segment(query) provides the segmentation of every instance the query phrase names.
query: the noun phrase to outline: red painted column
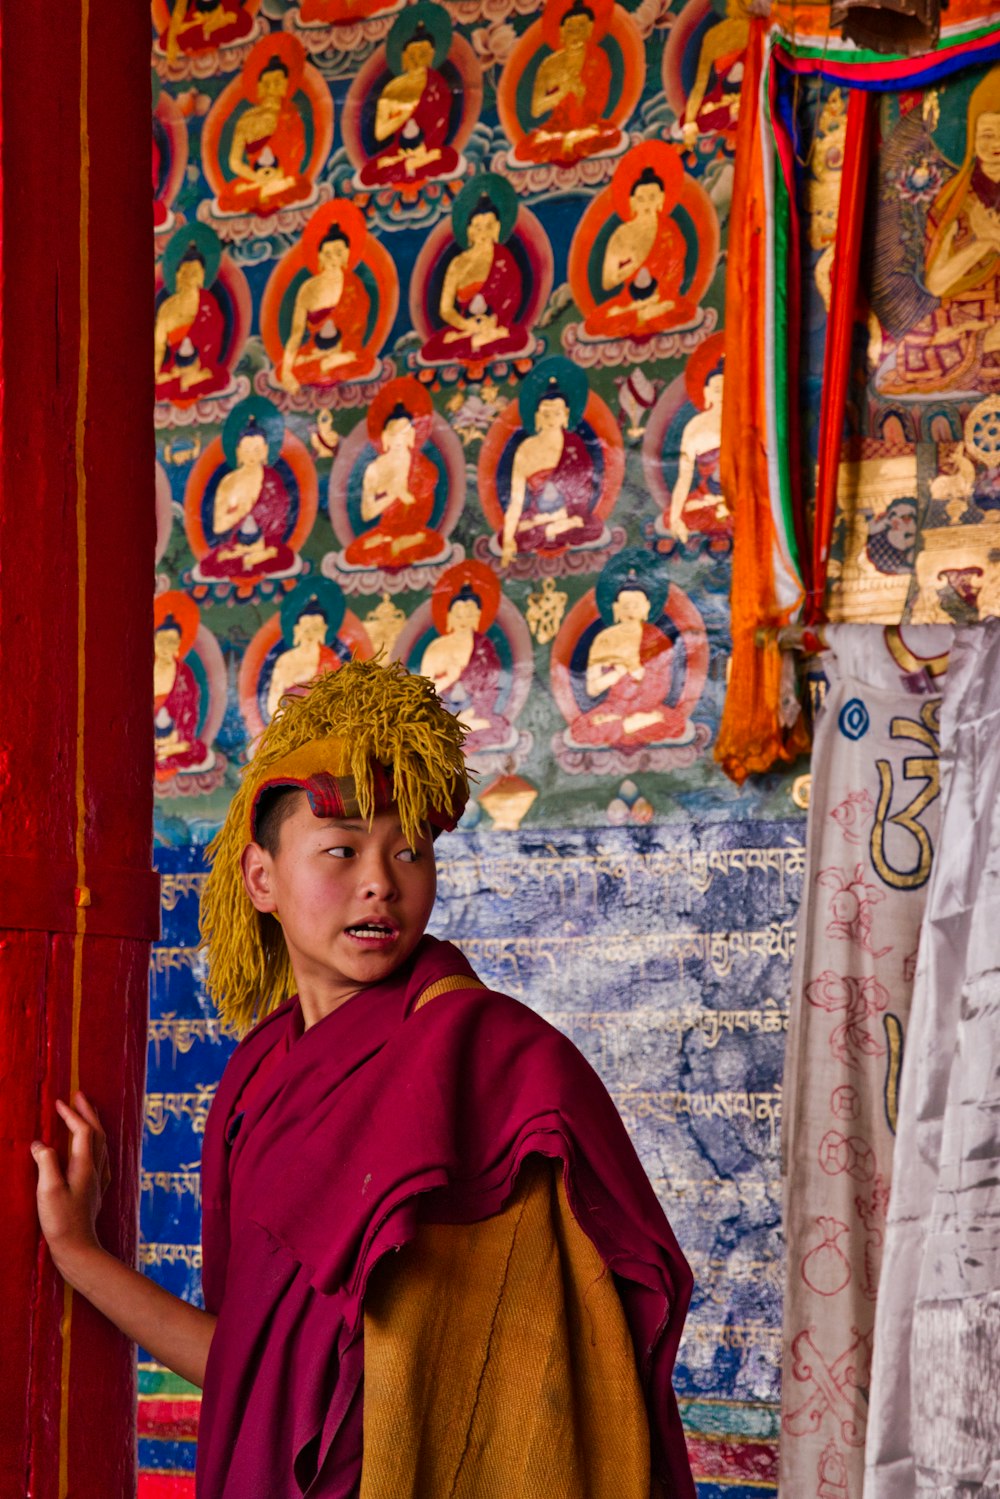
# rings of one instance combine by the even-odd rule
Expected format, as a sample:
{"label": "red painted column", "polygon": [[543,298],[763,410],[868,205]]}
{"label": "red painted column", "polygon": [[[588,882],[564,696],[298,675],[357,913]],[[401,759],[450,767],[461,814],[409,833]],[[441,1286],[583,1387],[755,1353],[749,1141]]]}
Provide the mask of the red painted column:
{"label": "red painted column", "polygon": [[135,1257],[149,940],[158,922],[157,881],[152,873],[151,606],[154,556],[149,21],[145,6],[86,0],[18,0],[0,7],[0,423],[0,1164],[7,1206],[0,1241],[0,1495],[49,1499],[123,1499],[135,1491],[134,1354],[131,1346],[56,1277],[37,1232],[30,1141],[38,1135],[66,1146],[52,1103],[82,1085],[106,1122],[117,1172],[100,1221],[105,1243],[128,1261]]}

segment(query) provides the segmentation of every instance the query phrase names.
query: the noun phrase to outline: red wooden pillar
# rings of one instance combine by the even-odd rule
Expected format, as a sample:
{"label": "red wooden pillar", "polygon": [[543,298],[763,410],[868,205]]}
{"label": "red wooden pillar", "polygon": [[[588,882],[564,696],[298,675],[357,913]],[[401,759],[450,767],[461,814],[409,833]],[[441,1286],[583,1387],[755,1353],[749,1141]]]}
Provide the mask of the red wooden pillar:
{"label": "red wooden pillar", "polygon": [[52,1103],[82,1084],[103,1114],[115,1156],[116,1177],[101,1218],[105,1243],[128,1261],[135,1258],[148,951],[159,913],[151,865],[151,602],[154,554],[149,8],[96,0],[17,0],[0,5],[0,277],[0,1169],[6,1203],[0,1240],[0,1494],[15,1499],[124,1499],[135,1490],[133,1349],[100,1317],[62,1287],[38,1238],[29,1142],[37,1134],[66,1146]]}

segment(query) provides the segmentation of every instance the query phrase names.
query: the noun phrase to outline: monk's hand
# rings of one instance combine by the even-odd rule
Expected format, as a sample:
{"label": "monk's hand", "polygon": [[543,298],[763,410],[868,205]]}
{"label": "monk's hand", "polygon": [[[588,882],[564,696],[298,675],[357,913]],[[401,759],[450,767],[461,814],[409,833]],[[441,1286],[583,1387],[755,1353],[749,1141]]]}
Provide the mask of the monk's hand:
{"label": "monk's hand", "polygon": [[72,1107],[58,1099],[55,1107],[70,1132],[70,1151],[65,1173],[56,1150],[40,1141],[33,1142],[31,1150],[38,1169],[37,1202],[40,1224],[57,1268],[69,1263],[75,1253],[99,1247],[96,1225],[103,1195],[112,1180],[105,1133],[96,1110],[82,1092],[76,1092]]}

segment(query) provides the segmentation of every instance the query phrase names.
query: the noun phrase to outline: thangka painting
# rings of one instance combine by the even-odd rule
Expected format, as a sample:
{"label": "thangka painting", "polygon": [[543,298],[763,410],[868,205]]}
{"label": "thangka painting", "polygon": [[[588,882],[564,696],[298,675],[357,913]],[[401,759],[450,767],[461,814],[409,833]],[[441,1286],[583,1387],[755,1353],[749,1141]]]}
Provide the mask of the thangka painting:
{"label": "thangka painting", "polygon": [[[960,72],[931,88],[884,97],[879,103],[877,152],[870,185],[863,315],[867,323],[857,331],[848,427],[838,480],[838,506],[828,603],[831,618],[877,622],[967,623],[1000,614],[1000,119],[1000,65]],[[812,238],[821,235],[822,205],[810,219]]]}
{"label": "thangka painting", "polygon": [[[718,475],[725,365],[724,261],[748,10],[701,0],[415,0],[153,0],[153,184],[156,232],[157,558],[154,699],[157,863],[163,875],[164,938],[154,951],[142,1226],[144,1267],[173,1290],[199,1295],[199,1154],[207,1110],[230,1047],[205,996],[196,917],[206,846],[280,697],[353,657],[383,655],[427,676],[467,726],[474,795],[459,831],[440,844],[440,897],[432,929],[462,946],[487,982],[517,995],[567,1031],[607,1081],[696,1273],[696,1291],[676,1379],[703,1499],[774,1492],[781,1334],[778,1157],[782,1067],[796,911],[803,870],[804,769],[737,790],[712,760],[728,669],[731,520]],[[141,1455],[148,1496],[190,1494],[197,1412],[195,1393],[142,1359]]]}

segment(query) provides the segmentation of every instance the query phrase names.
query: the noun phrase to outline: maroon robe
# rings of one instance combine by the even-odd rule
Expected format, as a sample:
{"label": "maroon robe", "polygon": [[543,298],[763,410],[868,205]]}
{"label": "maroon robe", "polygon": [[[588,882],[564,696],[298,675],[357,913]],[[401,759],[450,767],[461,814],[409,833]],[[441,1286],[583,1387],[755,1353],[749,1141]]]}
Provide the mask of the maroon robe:
{"label": "maroon robe", "polygon": [[363,1306],[368,1278],[381,1258],[412,1240],[420,1222],[475,1223],[497,1214],[512,1196],[521,1164],[533,1154],[561,1161],[570,1209],[614,1275],[636,1350],[649,1415],[653,1469],[672,1499],[695,1499],[671,1374],[691,1287],[690,1272],[610,1099],[593,1070],[566,1038],[519,1002],[478,987],[458,988],[417,1009],[420,994],[447,975],[475,978],[464,957],[452,945],[425,936],[408,963],[304,1032],[298,1001],[286,1002],[246,1037],[226,1069],[208,1119],[203,1162],[205,1306],[219,1315],[206,1373],[198,1454],[198,1499],[337,1499],[356,1494],[362,1454]]}

